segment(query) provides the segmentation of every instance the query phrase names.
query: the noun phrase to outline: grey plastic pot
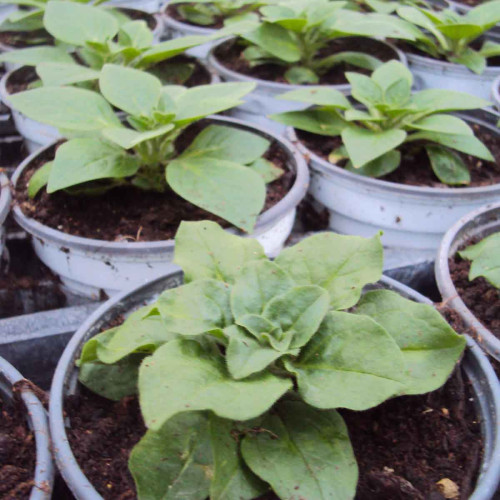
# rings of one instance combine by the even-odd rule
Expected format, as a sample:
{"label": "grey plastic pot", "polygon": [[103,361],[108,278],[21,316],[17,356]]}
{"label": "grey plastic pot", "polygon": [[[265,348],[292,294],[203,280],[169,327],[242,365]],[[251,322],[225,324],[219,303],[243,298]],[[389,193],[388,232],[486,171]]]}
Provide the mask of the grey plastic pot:
{"label": "grey plastic pot", "polygon": [[[36,463],[34,475],[34,484],[30,496],[30,500],[49,500],[52,495],[52,491],[54,476],[54,468],[50,448],[50,438],[46,412],[41,403],[34,393],[26,387],[21,388],[21,397],[25,407],[28,424],[35,437],[36,449]],[[0,356],[0,398],[6,401],[11,401],[13,397],[12,390],[12,386],[17,382],[25,379],[13,366]]]}
{"label": "grey plastic pot", "polygon": [[[17,204],[13,209],[14,216],[19,225],[31,235],[34,248],[38,256],[54,273],[58,275],[65,286],[74,293],[94,298],[99,297],[101,290],[111,295],[138,285],[170,271],[178,269],[173,263],[174,240],[147,242],[111,242],[69,235],[44,225],[26,216]],[[282,248],[292,229],[295,218],[296,207],[305,195],[309,182],[309,174],[306,162],[291,144],[271,132],[263,131],[241,121],[221,116],[212,116],[209,121],[218,124],[224,124],[256,133],[279,145],[286,155],[288,168],[296,174],[295,182],[283,199],[260,215],[251,236],[260,242],[269,256],[275,256]],[[34,153],[21,163],[12,177],[12,182],[15,186],[22,172],[32,164],[40,154],[54,146],[53,144]]]}
{"label": "grey plastic pot", "polygon": [[[493,203],[500,199],[500,184],[482,187],[458,188],[439,188],[404,185],[354,174],[323,159],[308,149],[298,140],[294,130],[288,129],[287,135],[309,161],[311,172],[311,183],[309,191],[316,202],[330,212],[329,228],[339,233],[372,236],[380,230],[384,232],[382,239],[385,247],[408,250],[415,250],[425,258],[434,259],[437,249],[444,234],[455,221],[472,210],[478,208],[486,203]],[[495,127],[499,117],[497,113],[485,110],[456,113],[472,124],[478,124],[485,127],[495,135],[500,136],[500,130]]]}
{"label": "grey plastic pot", "polygon": [[[310,105],[278,99],[279,96],[289,91],[307,88],[309,86],[274,82],[253,78],[234,71],[228,68],[218,60],[216,54],[217,50],[222,44],[231,43],[234,39],[228,39],[217,42],[211,49],[208,58],[209,67],[225,82],[253,82],[257,84],[256,88],[249,94],[243,98],[244,102],[239,106],[230,111],[231,116],[266,127],[278,133],[283,133],[287,127],[266,117],[272,114],[305,109]],[[407,65],[405,54],[394,46],[383,41],[372,39],[373,45],[382,45],[394,51],[394,58]],[[346,94],[350,93],[350,84],[342,84],[328,86]]]}
{"label": "grey plastic pot", "polygon": [[[75,363],[79,356],[84,343],[99,332],[113,319],[130,312],[144,304],[153,301],[164,289],[178,287],[182,282],[182,274],[179,272],[157,279],[130,292],[119,295],[106,302],[88,318],[71,339],[61,357],[55,372],[50,393],[50,428],[54,444],[55,461],[60,472],[77,500],[97,500],[102,499],[80,468],[71,449],[66,431],[66,421],[64,413],[64,401],[67,396],[76,392],[78,372]],[[472,339],[467,338],[468,347],[463,361],[466,374],[472,385],[480,418],[484,444],[484,453],[477,485],[469,500],[487,500],[492,498],[500,479],[500,430],[498,426],[498,420],[500,416],[500,384],[488,360]],[[432,304],[428,299],[394,280],[384,277],[379,284],[384,287],[392,289],[404,296],[418,302]]]}
{"label": "grey plastic pot", "polygon": [[493,233],[500,231],[500,202],[482,207],[468,214],[460,219],[447,231],[440,245],[435,264],[435,276],[438,287],[444,301],[459,314],[467,326],[471,327],[477,338],[479,345],[487,352],[500,362],[500,340],[491,333],[464,303],[455,287],[450,274],[448,259],[456,254],[457,250],[472,238],[479,240]]}
{"label": "grey plastic pot", "polygon": [[5,235],[5,230],[3,225],[8,214],[10,209],[11,197],[9,188],[10,184],[8,178],[2,173],[0,173],[0,259],[4,251]]}

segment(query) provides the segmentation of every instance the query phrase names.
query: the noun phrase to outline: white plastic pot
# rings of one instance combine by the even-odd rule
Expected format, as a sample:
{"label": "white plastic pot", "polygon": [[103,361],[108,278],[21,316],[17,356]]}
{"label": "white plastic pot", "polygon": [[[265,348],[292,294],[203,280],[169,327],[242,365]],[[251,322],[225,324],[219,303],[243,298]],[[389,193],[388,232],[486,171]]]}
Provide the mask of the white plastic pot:
{"label": "white plastic pot", "polygon": [[[111,295],[155,278],[162,274],[179,269],[172,263],[174,248],[174,240],[147,242],[112,242],[92,239],[69,235],[46,226],[26,216],[18,205],[13,207],[14,216],[19,225],[31,235],[34,248],[36,253],[43,263],[59,276],[64,285],[72,292],[89,297],[98,297],[101,291]],[[292,229],[295,217],[296,207],[306,194],[309,178],[308,168],[304,160],[290,143],[269,132],[262,131],[240,121],[224,117],[213,116],[209,120],[215,123],[229,125],[256,133],[280,145],[287,157],[287,167],[296,173],[295,182],[285,197],[271,208],[260,215],[251,237],[256,238],[263,246],[268,256],[275,256],[280,252]],[[54,146],[50,145],[33,154],[20,164],[12,178],[12,182],[15,186],[23,171],[45,151]]]}
{"label": "white plastic pot", "polygon": [[[227,39],[218,42],[211,48],[208,58],[209,67],[225,82],[253,82],[257,84],[256,88],[249,94],[243,98],[244,103],[230,111],[230,115],[236,118],[254,123],[268,128],[277,133],[283,133],[287,127],[267,118],[270,114],[302,110],[310,105],[297,102],[278,99],[278,97],[286,92],[306,88],[310,86],[274,82],[253,78],[229,69],[216,58],[216,51],[221,45],[232,41]],[[394,57],[406,65],[407,63],[404,53],[392,45],[378,40],[372,40],[374,44],[384,45],[394,51]],[[346,94],[350,92],[351,84],[332,85],[328,86]]]}
{"label": "white plastic pot", "polygon": [[499,90],[500,84],[500,73],[499,75],[493,82],[491,88],[491,100],[492,100],[497,111],[500,112],[500,88]]}
{"label": "white plastic pot", "polygon": [[8,214],[10,209],[11,198],[9,186],[9,181],[7,177],[2,173],[0,173],[0,259],[3,254],[5,241],[5,229],[3,225]]}
{"label": "white plastic pot", "polygon": [[19,9],[17,5],[9,4],[1,4],[0,7],[0,23],[1,23],[11,14],[15,11]]}
{"label": "white plastic pot", "polygon": [[[482,187],[460,188],[435,188],[404,185],[354,174],[321,158],[298,141],[294,130],[288,129],[287,134],[309,161],[311,172],[311,182],[309,192],[317,203],[329,211],[329,227],[336,232],[370,237],[383,229],[382,241],[386,247],[408,251],[416,250],[421,258],[433,260],[442,237],[449,227],[458,219],[472,210],[488,203],[492,203],[500,199],[500,184]],[[500,133],[495,124],[499,117],[494,112],[482,110],[456,114],[469,122],[479,124],[487,128],[496,135]]]}
{"label": "white plastic pot", "polygon": [[108,6],[139,10],[152,14],[159,13],[161,6],[160,0],[107,0],[105,5]]}

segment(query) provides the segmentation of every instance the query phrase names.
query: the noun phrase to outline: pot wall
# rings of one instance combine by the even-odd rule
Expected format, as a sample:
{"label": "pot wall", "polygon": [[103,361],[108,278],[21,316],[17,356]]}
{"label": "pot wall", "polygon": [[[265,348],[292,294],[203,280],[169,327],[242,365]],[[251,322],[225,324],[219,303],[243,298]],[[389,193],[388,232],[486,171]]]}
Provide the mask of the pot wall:
{"label": "pot wall", "polygon": [[9,186],[9,181],[7,177],[2,173],[0,173],[0,259],[2,257],[5,245],[5,229],[3,225],[8,214],[10,209],[11,198]]}
{"label": "pot wall", "polygon": [[107,0],[105,5],[133,9],[143,11],[152,14],[159,12],[161,7],[161,3],[160,0]]}

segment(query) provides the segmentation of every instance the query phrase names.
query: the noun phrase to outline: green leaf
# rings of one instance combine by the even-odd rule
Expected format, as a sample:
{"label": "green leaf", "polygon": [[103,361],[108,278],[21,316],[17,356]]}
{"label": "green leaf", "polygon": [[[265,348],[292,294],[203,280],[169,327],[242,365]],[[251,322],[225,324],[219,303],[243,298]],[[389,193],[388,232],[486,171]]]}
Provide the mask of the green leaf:
{"label": "green leaf", "polygon": [[344,63],[371,71],[372,71],[379,67],[383,64],[382,61],[373,56],[360,52],[348,51],[344,51],[329,56],[319,60],[316,65],[317,69],[323,71],[333,67],[339,64]]}
{"label": "green leaf", "polygon": [[73,139],[61,145],[57,151],[50,174],[47,189],[48,194],[76,185],[100,179],[114,178],[118,179],[134,175],[140,167],[140,163],[137,157],[129,155],[122,149],[98,139],[87,138]]}
{"label": "green leaf", "polygon": [[267,260],[258,260],[246,264],[237,278],[231,292],[231,307],[235,320],[247,314],[255,314],[260,315],[269,301],[275,297],[284,293],[292,289],[295,284],[291,277],[276,264]]}
{"label": "green leaf", "polygon": [[246,420],[257,417],[267,410],[287,391],[292,387],[291,381],[268,374],[256,375],[241,381],[235,381],[228,375],[223,356],[208,353],[194,340],[180,339],[171,341],[160,348],[142,363],[139,373],[139,389],[141,409],[147,426],[155,430],[159,430],[167,420],[179,412],[202,410],[211,410],[220,417],[238,420]]}
{"label": "green leaf", "polygon": [[491,105],[491,103],[485,100],[467,93],[449,90],[439,89],[428,89],[413,93],[411,102],[416,106],[418,110],[425,111],[432,113],[455,111],[459,110],[476,109],[483,108]]}
{"label": "green leaf", "polygon": [[322,106],[327,106],[342,109],[350,109],[351,105],[345,95],[335,89],[327,87],[312,87],[310,88],[294,90],[280,95],[278,99],[294,101]]}
{"label": "green leaf", "polygon": [[473,132],[469,125],[463,120],[453,115],[439,114],[434,114],[423,118],[415,122],[407,124],[409,128],[427,131],[458,134],[465,135],[473,135]]}
{"label": "green leaf", "polygon": [[138,144],[167,134],[176,127],[172,124],[167,124],[146,132],[140,132],[130,129],[122,127],[109,128],[103,129],[102,133],[105,138],[126,149],[132,148]]}
{"label": "green leaf", "polygon": [[53,163],[52,160],[44,163],[41,167],[37,169],[30,179],[28,185],[28,195],[32,200],[37,195],[39,191],[47,185],[48,181],[51,171]]}
{"label": "green leaf", "polygon": [[87,67],[76,64],[73,62],[69,63],[43,62],[36,66],[36,71],[42,80],[44,86],[59,86],[68,85],[99,79],[100,72]]}
{"label": "green leaf", "polygon": [[31,66],[35,66],[40,63],[45,62],[63,63],[74,64],[74,60],[63,47],[43,46],[38,47],[32,47],[14,50],[0,54],[0,62],[8,62],[18,64],[22,66],[26,65]]}
{"label": "green leaf", "polygon": [[183,269],[185,282],[190,282],[197,279],[210,278],[233,284],[245,264],[257,260],[266,259],[262,246],[254,239],[240,237],[223,230],[216,222],[206,221],[199,222],[181,222],[175,238],[175,253],[174,262]]}
{"label": "green leaf", "polygon": [[441,25],[437,27],[446,37],[452,40],[470,39],[474,39],[481,35],[484,31],[484,27],[478,25],[462,23],[457,23],[455,24],[447,24]]}
{"label": "green leaf", "polygon": [[461,257],[472,261],[469,274],[469,281],[481,276],[496,288],[500,288],[500,233],[495,233],[485,238],[478,243],[474,245],[469,246],[464,250],[458,252]]}
{"label": "green leaf", "polygon": [[246,435],[242,443],[242,453],[245,461],[254,473],[270,484],[278,496],[283,499],[303,498],[308,500],[343,499],[354,498],[358,476],[357,466],[347,429],[340,415],[334,411],[319,411],[299,401],[283,401],[277,405],[271,414],[267,415],[261,427],[261,432]]}
{"label": "green leaf", "polygon": [[264,204],[266,194],[266,190],[263,178],[251,170],[236,163],[215,158],[193,157],[183,155],[169,163],[166,176],[168,184],[179,195],[193,204],[221,217],[246,232],[251,233]]}
{"label": "green leaf", "polygon": [[407,82],[411,88],[413,81],[413,76],[409,69],[402,63],[396,60],[392,60],[378,67],[373,73],[371,77],[374,82],[379,85],[381,89],[385,92],[396,83],[402,80]]}
{"label": "green leaf", "polygon": [[151,116],[154,109],[159,102],[162,86],[159,80],[146,72],[134,69],[111,64],[107,64],[103,67],[99,81],[99,87],[104,97],[112,104],[118,108],[132,115],[143,116]]}
{"label": "green leaf", "polygon": [[268,160],[263,158],[259,158],[254,161],[247,166],[260,175],[266,184],[268,184],[280,178],[285,172],[282,168],[278,167]]}
{"label": "green leaf", "polygon": [[340,135],[343,129],[348,125],[346,123],[335,110],[308,109],[303,111],[294,111],[271,115],[270,118],[275,121],[291,127],[324,136],[335,136]]}
{"label": "green leaf", "polygon": [[276,343],[270,341],[277,338],[282,335],[281,327],[274,324],[269,320],[260,315],[252,314],[248,314],[239,317],[236,319],[236,323],[252,335],[263,345],[276,344],[272,347],[282,352],[288,349],[289,346],[284,346],[284,350],[280,342]]}
{"label": "green leaf", "polygon": [[379,103],[383,101],[383,93],[381,87],[372,79],[365,75],[351,72],[346,72],[345,75],[352,87],[351,92],[353,97],[358,101],[368,106],[371,106]]}
{"label": "green leaf", "polygon": [[285,249],[274,261],[290,275],[298,285],[317,285],[327,290],[330,295],[330,307],[337,310],[349,308],[356,304],[360,297],[362,289],[366,284],[377,282],[382,274],[383,251],[379,234],[370,239],[354,236],[345,236],[332,233],[322,233],[310,237],[290,248]]}
{"label": "green leaf", "polygon": [[370,318],[343,312],[330,312],[325,318],[320,328],[295,362],[285,361],[288,370],[296,373],[300,394],[307,403],[318,408],[346,408],[359,411],[373,407],[400,392],[403,388],[405,363],[398,346],[385,329]]}
{"label": "green leaf", "polygon": [[448,57],[449,61],[454,63],[463,65],[475,73],[479,75],[483,73],[487,65],[487,61],[485,56],[469,47],[467,47],[461,54],[452,57]]}
{"label": "green leaf", "polygon": [[382,177],[394,171],[399,167],[401,160],[401,153],[396,150],[392,150],[366,164],[362,167],[358,168],[353,167],[351,162],[348,163],[345,168],[349,171],[361,175],[376,178]]}
{"label": "green leaf", "polygon": [[465,185],[470,183],[471,177],[467,166],[458,154],[444,147],[435,145],[427,145],[425,148],[430,160],[431,166],[435,174],[441,182],[451,185]]}
{"label": "green leaf", "polygon": [[158,430],[149,430],[135,446],[130,454],[129,463],[129,469],[135,481],[138,497],[142,499],[155,500],[203,500],[208,497],[214,467],[213,460],[208,415],[203,412],[193,412],[175,416]]}
{"label": "green leaf", "polygon": [[118,39],[119,43],[129,47],[133,47],[139,49],[146,49],[150,47],[153,41],[154,36],[152,31],[148,28],[147,23],[143,20],[134,20],[126,23],[120,26],[119,30]]}
{"label": "green leaf", "polygon": [[205,279],[196,281],[185,285],[165,291],[160,295],[157,305],[166,328],[170,332],[182,335],[199,335],[214,329],[223,328],[233,323],[230,305],[230,288],[220,281]]}
{"label": "green leaf", "polygon": [[120,126],[120,122],[112,108],[104,98],[96,92],[72,87],[43,87],[15,94],[9,97],[11,105],[16,109],[34,120],[51,125],[55,127],[72,131],[95,131],[112,126]]}
{"label": "green leaf", "polygon": [[258,159],[266,152],[270,145],[269,141],[257,134],[229,126],[213,125],[209,125],[200,132],[184,152],[182,156],[197,157],[207,157],[236,162],[240,164],[248,164]]}
{"label": "green leaf", "polygon": [[105,43],[116,35],[119,27],[118,22],[112,14],[103,9],[89,5],[73,2],[50,0],[46,5],[44,17],[44,28],[55,38],[69,44],[79,46],[83,46],[88,42]]}
{"label": "green leaf", "polygon": [[453,370],[465,347],[466,343],[465,338],[455,332],[432,306],[415,303],[398,295],[397,293],[385,290],[369,292],[363,296],[357,308],[356,312],[370,317],[383,327],[395,340],[402,352],[406,366],[406,374],[404,394],[419,394],[429,392],[437,389],[443,385]]}
{"label": "green leaf", "polygon": [[297,85],[308,84],[319,84],[319,76],[312,70],[306,67],[300,66],[293,66],[285,72],[284,77],[287,82],[291,84]]}

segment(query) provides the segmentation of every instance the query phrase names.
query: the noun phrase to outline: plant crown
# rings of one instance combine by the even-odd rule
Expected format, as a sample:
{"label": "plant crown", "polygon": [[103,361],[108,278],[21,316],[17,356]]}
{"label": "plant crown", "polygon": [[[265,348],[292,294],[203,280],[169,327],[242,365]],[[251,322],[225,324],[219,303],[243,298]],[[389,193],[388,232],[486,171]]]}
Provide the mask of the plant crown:
{"label": "plant crown", "polygon": [[[245,231],[251,231],[264,204],[266,192],[265,184],[277,178],[284,172],[262,157],[271,143],[262,137],[234,126],[211,125],[202,130],[185,150],[179,153],[175,141],[187,126],[209,115],[226,110],[241,103],[241,98],[255,87],[250,83],[227,83],[198,86],[190,89],[173,85],[163,87],[157,78],[143,71],[106,64],[99,78],[100,93],[73,87],[43,87],[15,94],[11,99],[12,106],[32,119],[58,127],[69,140],[57,148],[54,161],[46,163],[33,175],[29,183],[28,193],[33,198],[46,184],[48,193],[69,189],[70,193],[79,194],[99,193],[117,186],[132,185],[143,189],[162,191],[170,189],[189,202],[223,218]],[[125,127],[117,116],[112,106],[124,112]]]}
{"label": "plant crown", "polygon": [[268,259],[257,240],[239,237],[222,230],[215,222],[183,222],[176,235],[175,262],[184,270],[184,285],[164,291],[155,302],[132,313],[122,325],[100,333],[85,344],[79,361],[81,382],[96,393],[113,400],[138,393],[140,406],[148,431],[132,452],[129,463],[141,499],[254,499],[271,487],[281,499],[294,498],[299,488],[301,497],[309,499],[354,498],[358,472],[346,427],[336,408],[367,410],[394,396],[420,394],[435,390],[446,381],[463,352],[466,338],[456,333],[433,307],[408,300],[388,289],[376,289],[361,295],[364,285],[378,281],[382,274],[383,251],[379,235],[370,239],[326,233],[315,235],[282,252],[273,262]]}
{"label": "plant crown", "polygon": [[457,253],[464,259],[471,260],[471,265],[469,273],[469,280],[471,281],[478,277],[483,277],[493,286],[500,290],[500,231],[486,237],[476,244],[471,245]]}
{"label": "plant crown", "polygon": [[352,88],[351,93],[353,99],[360,104],[353,103],[341,93],[331,88],[314,88],[297,90],[283,94],[280,98],[317,105],[309,109],[272,115],[274,120],[297,129],[325,136],[340,136],[342,144],[328,155],[331,163],[341,162],[347,170],[370,177],[380,177],[388,174],[399,168],[401,161],[401,146],[410,147],[412,156],[423,148],[427,153],[433,171],[441,182],[452,185],[470,184],[470,175],[467,165],[457,152],[468,154],[487,161],[495,161],[487,147],[475,136],[473,131],[463,119],[447,113],[454,111],[481,108],[490,105],[487,101],[465,93],[436,89],[430,89],[412,93],[411,89],[413,81],[411,72],[400,62],[390,61],[374,71],[371,77],[348,71],[346,76]]}
{"label": "plant crown", "polygon": [[397,9],[397,14],[403,19],[411,23],[419,29],[420,33],[414,41],[409,40],[416,48],[434,58],[439,60],[443,58],[452,63],[462,64],[475,73],[481,74],[486,67],[488,58],[500,55],[500,44],[486,39],[480,48],[477,47],[479,38],[500,22],[500,1],[496,0],[483,3],[462,15],[449,9],[438,11],[418,7],[402,6]]}

